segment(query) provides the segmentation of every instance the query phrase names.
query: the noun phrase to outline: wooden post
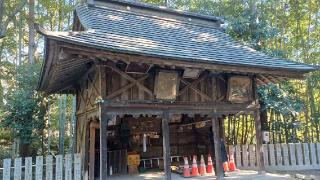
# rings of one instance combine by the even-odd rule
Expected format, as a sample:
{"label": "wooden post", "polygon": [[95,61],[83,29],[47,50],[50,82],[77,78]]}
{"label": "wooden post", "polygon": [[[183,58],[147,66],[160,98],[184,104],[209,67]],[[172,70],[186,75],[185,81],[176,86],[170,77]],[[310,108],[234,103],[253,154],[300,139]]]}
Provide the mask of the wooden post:
{"label": "wooden post", "polygon": [[260,116],[260,112],[258,108],[254,113],[255,122],[256,138],[256,150],[257,154],[256,159],[257,157],[257,162],[258,174],[262,174],[265,170],[264,163],[263,155],[263,151],[262,144],[263,144],[261,126]]}
{"label": "wooden post", "polygon": [[21,180],[21,172],[22,158],[16,158],[14,161],[14,168],[15,166],[14,171],[14,180]]}
{"label": "wooden post", "polygon": [[[34,179],[32,177],[32,157],[26,157],[25,160],[25,179],[23,180],[30,180]],[[45,179],[48,180],[53,180],[51,179]]]}
{"label": "wooden post", "polygon": [[37,156],[36,159],[36,166],[35,179],[38,180],[42,180],[43,178],[43,156]]}
{"label": "wooden post", "polygon": [[[53,157],[52,155],[48,155],[48,157],[47,155],[45,159],[46,165],[46,180],[53,180],[53,165],[52,167],[53,163]],[[32,158],[31,160],[31,166],[32,164]],[[32,171],[31,169],[31,173],[32,175]],[[29,179],[31,180],[31,178]]]}
{"label": "wooden post", "polygon": [[74,154],[74,180],[81,180],[81,155],[79,154]]}
{"label": "wooden post", "polygon": [[55,178],[57,180],[62,180],[63,178],[63,159],[62,155],[57,155],[56,158],[56,166],[55,175],[56,173]]}
{"label": "wooden post", "polygon": [[65,178],[63,179],[68,180],[72,180],[72,154],[66,154],[65,157]]}
{"label": "wooden post", "polygon": [[221,136],[219,125],[219,120],[217,117],[216,113],[213,113],[212,118],[212,127],[214,143],[215,151],[215,162],[216,172],[217,180],[221,180],[224,179],[223,170],[222,162],[221,143],[221,139],[220,134]]}
{"label": "wooden post", "polygon": [[169,132],[169,115],[168,111],[164,111],[163,114],[162,123],[162,127],[163,145],[163,157],[164,163],[165,179],[167,180],[171,180],[171,169],[170,164],[171,166],[170,155],[170,149]]}
{"label": "wooden post", "polygon": [[94,179],[94,173],[95,175],[94,171],[95,167],[94,168],[95,162],[95,137],[96,139],[95,134],[96,129],[94,127],[90,127],[90,138],[89,142],[90,140],[89,155],[89,179]]}
{"label": "wooden post", "polygon": [[4,159],[3,162],[3,180],[7,180],[11,178],[11,159]]}
{"label": "wooden post", "polygon": [[99,75],[99,87],[100,99],[96,99],[99,106],[99,110],[100,140],[100,180],[107,180],[107,171],[108,173],[107,164],[107,153],[108,155],[107,148],[107,130],[108,122],[112,117],[108,115],[106,111],[104,111],[103,106],[104,99],[106,98],[106,76],[105,67],[98,65],[97,67]]}
{"label": "wooden post", "polygon": [[[108,173],[107,164],[107,127],[108,121],[111,117],[107,115],[104,113],[100,112],[100,176],[100,180],[106,180],[107,178],[107,171]],[[100,107],[100,111],[101,111],[101,105]]]}

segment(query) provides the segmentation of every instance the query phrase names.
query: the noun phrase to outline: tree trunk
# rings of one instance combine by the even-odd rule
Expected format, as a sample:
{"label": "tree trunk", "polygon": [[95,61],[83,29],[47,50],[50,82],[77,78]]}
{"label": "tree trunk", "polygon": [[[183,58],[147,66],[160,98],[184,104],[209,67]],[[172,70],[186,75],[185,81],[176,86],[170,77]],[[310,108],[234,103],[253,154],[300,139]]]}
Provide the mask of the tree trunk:
{"label": "tree trunk", "polygon": [[76,98],[77,97],[73,96],[72,101],[72,112],[71,117],[70,130],[71,136],[72,134],[70,145],[69,153],[73,154],[75,150],[76,144],[75,145],[76,141],[76,135],[75,131],[76,125]]}
{"label": "tree trunk", "polygon": [[64,143],[65,137],[64,139],[65,133],[66,111],[66,95],[61,95],[59,101],[59,154],[64,154]]}
{"label": "tree trunk", "polygon": [[282,143],[282,134],[281,121],[280,114],[278,114],[276,115],[277,119],[278,129],[278,133],[279,143]]}
{"label": "tree trunk", "polygon": [[240,127],[240,116],[239,118],[235,118],[237,124],[236,127],[236,135],[235,140],[236,138],[235,143],[236,146],[238,142],[238,139],[241,139],[237,137],[239,137],[239,133],[240,129],[239,131]]}
{"label": "tree trunk", "polygon": [[28,62],[29,64],[33,64],[34,63],[35,47],[35,30],[34,26],[35,20],[35,11],[34,13],[35,1],[33,0],[29,0],[29,20],[28,18],[29,24],[29,34],[28,55]]}
{"label": "tree trunk", "polygon": [[245,136],[243,144],[247,144],[248,134],[248,122],[249,124],[248,119],[248,115],[246,115],[245,118]]}
{"label": "tree trunk", "polygon": [[269,127],[268,129],[267,113],[267,110],[261,110],[260,113],[261,126],[261,130],[264,131],[268,131]]}
{"label": "tree trunk", "polygon": [[244,144],[244,140],[245,126],[245,119],[244,121],[245,117],[246,116],[248,115],[242,115],[241,118],[242,116],[241,120],[242,118],[242,122],[241,126],[242,124],[241,128],[242,126],[241,140],[241,144]]}
{"label": "tree trunk", "polygon": [[18,61],[17,65],[21,65],[22,63],[22,44],[23,32],[22,27],[23,25],[22,16],[20,12],[19,21],[19,30],[18,41],[19,45],[18,54]]}
{"label": "tree trunk", "polygon": [[48,135],[47,133],[48,137],[48,148],[47,148],[49,156],[51,153],[51,108],[50,99],[49,97],[48,104]]}
{"label": "tree trunk", "polygon": [[[314,98],[315,100],[314,96],[313,89],[312,85],[313,86],[311,81],[309,77],[307,80],[307,92],[309,100],[310,106],[310,113],[311,117],[310,119],[312,131],[311,130],[312,134],[312,142],[314,142],[314,134],[313,127],[315,126],[314,124],[317,120],[316,114],[315,111],[316,113],[316,108]],[[319,142],[319,128],[316,128],[316,134],[317,142]]]}
{"label": "tree trunk", "polygon": [[[4,101],[4,86],[2,84],[1,78],[0,80],[0,108],[3,107],[4,103],[3,105]],[[3,43],[0,42],[0,66],[2,63],[2,57],[3,47]],[[1,71],[0,73],[0,77],[2,76]]]}

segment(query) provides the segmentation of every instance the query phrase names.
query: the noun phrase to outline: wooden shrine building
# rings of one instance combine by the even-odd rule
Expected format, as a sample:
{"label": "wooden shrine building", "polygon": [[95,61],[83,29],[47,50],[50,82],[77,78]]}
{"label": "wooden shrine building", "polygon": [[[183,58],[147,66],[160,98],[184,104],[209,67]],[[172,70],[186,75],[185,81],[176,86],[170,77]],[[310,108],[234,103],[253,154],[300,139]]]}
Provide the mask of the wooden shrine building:
{"label": "wooden shrine building", "polygon": [[[171,179],[170,164],[170,157],[176,155],[182,156],[197,154],[207,154],[211,147],[206,135],[213,131],[215,145],[216,169],[222,170],[220,143],[221,133],[221,125],[224,116],[243,113],[255,116],[257,160],[259,170],[263,171],[263,158],[261,154],[262,137],[257,92],[257,87],[271,82],[276,83],[292,78],[303,78],[303,74],[316,70],[312,66],[271,57],[238,43],[223,32],[221,25],[223,21],[218,18],[139,3],[116,0],[97,0],[77,7],[74,14],[73,30],[69,32],[50,32],[38,26],[38,32],[45,37],[45,58],[38,90],[49,94],[58,93],[75,94],[77,98],[77,152],[82,154],[84,179],[93,179],[99,177],[107,180],[108,152],[118,150],[134,151],[140,154],[141,158],[162,157],[166,179]],[[143,138],[147,138],[146,147],[142,145]],[[222,172],[218,171],[217,178],[223,178]],[[123,159],[118,161],[126,165]]]}

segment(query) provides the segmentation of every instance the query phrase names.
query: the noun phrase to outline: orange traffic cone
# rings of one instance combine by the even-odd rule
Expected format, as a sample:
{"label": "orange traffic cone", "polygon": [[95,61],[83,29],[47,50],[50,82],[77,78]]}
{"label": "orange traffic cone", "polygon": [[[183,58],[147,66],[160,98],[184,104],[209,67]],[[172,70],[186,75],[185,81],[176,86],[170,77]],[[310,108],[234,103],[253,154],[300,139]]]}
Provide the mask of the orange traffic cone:
{"label": "orange traffic cone", "polygon": [[184,164],[183,177],[190,177],[190,171],[188,161],[188,157],[184,157]]}
{"label": "orange traffic cone", "polygon": [[207,171],[206,169],[207,173],[213,173],[213,168],[212,159],[210,154],[208,154],[208,160]]}
{"label": "orange traffic cone", "polygon": [[199,174],[202,176],[206,174],[206,170],[205,163],[203,155],[201,155],[200,165],[199,170]]}
{"label": "orange traffic cone", "polygon": [[229,163],[229,170],[231,171],[235,171],[236,170],[236,166],[234,160],[234,155],[232,154],[230,154],[229,158],[230,156],[229,160],[230,158]]}
{"label": "orange traffic cone", "polygon": [[197,157],[195,154],[193,157],[192,172],[192,176],[198,176],[199,175],[198,171],[197,162]]}
{"label": "orange traffic cone", "polygon": [[228,166],[228,162],[224,162],[223,165],[224,172],[225,172],[229,171]]}

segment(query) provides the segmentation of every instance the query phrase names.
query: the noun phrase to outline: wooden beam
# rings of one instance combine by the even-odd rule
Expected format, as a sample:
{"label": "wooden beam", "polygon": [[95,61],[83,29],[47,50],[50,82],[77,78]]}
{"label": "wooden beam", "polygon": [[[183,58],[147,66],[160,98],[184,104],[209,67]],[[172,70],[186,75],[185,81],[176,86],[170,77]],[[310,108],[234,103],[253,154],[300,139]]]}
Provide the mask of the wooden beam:
{"label": "wooden beam", "polygon": [[194,86],[206,78],[208,75],[206,74],[207,75],[203,75],[199,78],[190,83],[182,79],[180,80],[185,84],[187,85],[182,89],[179,91],[178,95],[182,95],[186,91],[193,86]]}
{"label": "wooden beam", "polygon": [[214,143],[215,152],[214,157],[215,155],[215,162],[216,174],[217,180],[221,180],[224,179],[222,159],[221,146],[221,141],[220,132],[219,121],[215,112],[214,114],[213,112],[212,117],[212,127]]}
{"label": "wooden beam", "polygon": [[[187,103],[188,102],[181,103],[175,102],[177,103],[166,103],[150,101],[123,101],[117,102],[113,101],[109,101],[105,103],[103,109],[112,111],[112,113],[121,112],[130,114],[130,111],[143,112],[140,114],[144,114],[143,111],[148,112],[158,112],[164,109],[169,109],[170,113],[175,111],[179,114],[184,113],[189,113],[193,112],[197,113],[202,112],[207,114],[211,112],[214,107],[219,113],[237,113],[240,111],[248,112],[252,112],[260,106],[254,103],[239,104],[235,104],[222,102],[215,102],[197,103],[193,102]],[[149,113],[144,113],[147,114]]]}
{"label": "wooden beam", "polygon": [[259,75],[260,78],[261,76],[261,78],[266,84],[273,83],[274,83],[274,82],[265,76],[263,75]]}
{"label": "wooden beam", "polygon": [[[172,59],[152,57],[131,54],[119,53],[114,53],[110,51],[78,46],[73,44],[64,43],[60,43],[59,46],[68,49],[69,53],[74,54],[81,54],[85,56],[94,56],[100,59],[108,59],[117,60],[124,61],[122,60],[133,62],[142,62],[150,64],[154,64],[170,66],[183,67],[189,67],[203,69],[216,70],[220,72],[223,71],[227,71],[235,73],[243,73],[264,74],[275,75],[293,78],[304,79],[303,72],[293,71],[282,69],[272,69],[252,67],[248,66],[226,65],[212,64],[212,63],[196,61],[191,61]],[[50,38],[53,39],[55,38]]]}
{"label": "wooden beam", "polygon": [[184,94],[182,93],[186,93],[184,92],[189,88],[191,89],[201,96],[207,100],[212,101],[212,98],[209,96],[201,92],[201,90],[198,90],[200,89],[194,87],[195,85],[199,83],[207,77],[208,76],[203,76],[200,81],[199,79],[191,83],[190,83],[187,81],[183,79],[181,79],[181,82],[187,85],[179,92],[179,95]]}
{"label": "wooden beam", "polygon": [[163,157],[164,165],[165,179],[167,180],[171,180],[171,167],[170,150],[170,145],[169,128],[169,113],[167,110],[163,112],[162,124],[162,128],[163,144]]}
{"label": "wooden beam", "polygon": [[276,84],[277,83],[279,83],[279,80],[278,79],[273,77],[274,76],[268,75],[270,76],[265,76],[269,79],[273,81],[272,82]]}
{"label": "wooden beam", "polygon": [[143,85],[135,79],[130,76],[121,70],[117,67],[116,68],[115,64],[109,61],[106,66],[112,69],[119,74],[124,78],[132,82],[135,82],[137,86],[147,93],[152,97],[154,97],[154,95],[152,91]]}
{"label": "wooden beam", "polygon": [[257,81],[262,85],[266,83],[264,82],[259,78],[257,78]]}
{"label": "wooden beam", "polygon": [[145,75],[142,77],[124,86],[112,93],[107,96],[106,99],[111,99],[121,94],[127,90],[133,87],[142,81],[148,78],[149,77],[148,73],[147,75]]}

